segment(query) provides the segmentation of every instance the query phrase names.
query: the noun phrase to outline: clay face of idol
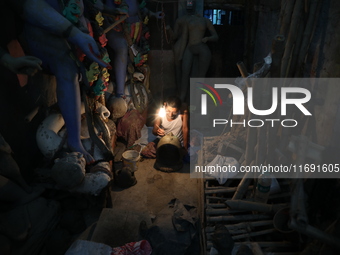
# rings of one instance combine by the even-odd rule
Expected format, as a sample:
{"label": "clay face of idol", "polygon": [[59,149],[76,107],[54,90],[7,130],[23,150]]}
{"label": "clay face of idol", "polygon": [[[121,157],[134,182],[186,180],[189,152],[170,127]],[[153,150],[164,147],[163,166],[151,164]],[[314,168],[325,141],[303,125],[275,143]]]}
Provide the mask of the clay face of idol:
{"label": "clay face of idol", "polygon": [[99,66],[98,63],[94,62],[90,65],[88,72],[87,70],[86,75],[89,82],[92,82],[98,79],[98,75],[100,74]]}
{"label": "clay face of idol", "polygon": [[103,24],[104,19],[101,12],[99,11],[97,15],[96,14],[95,18],[99,26],[102,26]]}
{"label": "clay face of idol", "polygon": [[80,14],[81,14],[81,10],[80,3],[78,0],[70,0],[66,5],[63,11],[63,15],[71,22],[74,24],[78,23]]}
{"label": "clay face of idol", "polygon": [[105,82],[108,82],[109,80],[110,73],[109,75],[107,68],[103,68],[102,70],[102,74],[101,72],[103,78]]}
{"label": "clay face of idol", "polygon": [[107,45],[108,39],[107,40],[106,36],[104,32],[98,39],[98,40],[102,47],[105,47]]}

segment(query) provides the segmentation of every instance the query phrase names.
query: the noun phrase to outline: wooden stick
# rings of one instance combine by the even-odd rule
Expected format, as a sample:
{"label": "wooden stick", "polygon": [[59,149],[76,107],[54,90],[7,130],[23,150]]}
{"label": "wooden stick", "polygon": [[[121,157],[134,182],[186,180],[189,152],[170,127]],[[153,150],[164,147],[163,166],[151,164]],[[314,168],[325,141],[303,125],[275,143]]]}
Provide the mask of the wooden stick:
{"label": "wooden stick", "polygon": [[122,22],[129,17],[127,16],[129,15],[122,15],[122,17],[120,19],[116,21],[111,25],[104,30],[104,32],[105,34],[109,32],[111,30],[116,26]]}
{"label": "wooden stick", "polygon": [[240,62],[236,62],[238,63],[236,64],[240,72],[242,77],[245,78],[249,76],[249,75],[245,66],[243,62],[242,61],[238,61]]}

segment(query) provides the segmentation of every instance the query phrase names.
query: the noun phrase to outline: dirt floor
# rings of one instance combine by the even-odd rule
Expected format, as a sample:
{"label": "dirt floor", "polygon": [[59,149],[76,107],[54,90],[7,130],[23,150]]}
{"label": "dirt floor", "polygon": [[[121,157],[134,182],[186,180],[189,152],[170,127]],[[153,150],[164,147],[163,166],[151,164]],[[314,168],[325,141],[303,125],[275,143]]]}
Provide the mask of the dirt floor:
{"label": "dirt floor", "polygon": [[106,244],[115,247],[123,245],[127,243],[140,240],[139,230],[140,222],[144,220],[148,227],[152,224],[152,220],[156,218],[157,215],[172,199],[177,198],[184,204],[192,205],[198,207],[200,199],[200,186],[202,183],[200,179],[190,178],[189,168],[189,164],[185,164],[179,172],[168,173],[159,171],[153,168],[155,159],[143,159],[137,163],[138,170],[134,173],[138,183],[129,188],[123,189],[113,186],[111,190],[112,208],[105,208],[101,213],[98,221],[83,234],[81,239],[85,239]]}

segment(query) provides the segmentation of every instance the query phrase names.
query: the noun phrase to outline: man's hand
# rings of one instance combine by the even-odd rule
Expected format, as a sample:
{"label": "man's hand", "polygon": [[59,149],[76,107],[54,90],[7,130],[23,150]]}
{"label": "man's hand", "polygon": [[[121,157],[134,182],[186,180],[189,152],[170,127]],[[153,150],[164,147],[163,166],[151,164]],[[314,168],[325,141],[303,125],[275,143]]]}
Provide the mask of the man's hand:
{"label": "man's hand", "polygon": [[159,128],[157,130],[157,135],[162,136],[166,135],[165,134],[165,131],[163,129]]}
{"label": "man's hand", "polygon": [[42,62],[40,59],[33,56],[27,56],[19,57],[15,58],[8,54],[5,54],[1,59],[1,63],[6,67],[16,74],[24,74],[32,76],[40,70],[42,70],[41,66]]}
{"label": "man's hand", "polygon": [[145,146],[141,152],[142,155],[148,158],[154,158],[156,157],[156,153],[155,144],[154,142],[151,142],[149,143]]}

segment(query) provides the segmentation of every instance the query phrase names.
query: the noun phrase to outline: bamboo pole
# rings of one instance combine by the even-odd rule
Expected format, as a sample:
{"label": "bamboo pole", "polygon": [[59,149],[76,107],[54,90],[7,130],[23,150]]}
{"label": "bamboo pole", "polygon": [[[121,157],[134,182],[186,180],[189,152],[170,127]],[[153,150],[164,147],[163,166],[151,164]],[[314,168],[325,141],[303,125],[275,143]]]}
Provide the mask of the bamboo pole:
{"label": "bamboo pole", "polygon": [[306,26],[304,30],[302,43],[300,49],[300,50],[297,61],[297,71],[295,75],[295,77],[301,77],[303,70],[303,65],[309,46],[314,25],[316,18],[316,13],[317,7],[320,2],[320,0],[312,0],[310,5],[309,14]]}
{"label": "bamboo pole", "polygon": [[[239,230],[235,230],[229,231],[231,230],[227,231],[230,233],[228,234],[235,235],[244,234],[248,233],[246,229],[241,229]],[[207,240],[212,240],[213,233],[207,233],[206,231],[206,236]]]}
{"label": "bamboo pole", "polygon": [[242,77],[245,78],[249,76],[249,73],[248,73],[246,68],[243,62],[242,61],[238,61],[240,62],[236,62],[238,63],[236,64],[240,72]]}
{"label": "bamboo pole", "polygon": [[[275,229],[265,229],[267,230],[263,230],[255,232],[247,232],[247,230],[241,230],[233,231],[229,231],[229,232],[232,236],[233,234],[232,239],[235,240],[246,238],[250,238],[251,237],[264,235],[276,232],[278,231]],[[208,240],[212,240],[212,235],[214,234],[209,233],[206,235]]]}
{"label": "bamboo pole", "polygon": [[[280,77],[281,71],[281,62],[284,52],[284,48],[286,39],[281,33],[273,39],[271,52],[272,54],[272,62],[270,72],[270,76],[274,78]],[[274,127],[267,125],[267,131],[266,135],[267,141],[267,154],[266,163],[272,165],[277,164],[277,157],[275,152],[276,146],[276,137],[279,129],[279,125],[274,125]],[[269,116],[269,119],[280,119],[277,109],[274,113]]]}
{"label": "bamboo pole", "polygon": [[223,200],[224,200],[224,201],[229,199],[230,198],[218,197],[210,196],[206,196],[207,199]]}
{"label": "bamboo pole", "polygon": [[225,209],[227,208],[226,204],[222,203],[207,203],[205,204],[207,208],[225,208]]}
{"label": "bamboo pole", "polygon": [[212,215],[219,216],[231,214],[243,213],[244,211],[243,209],[239,210],[233,210],[225,208],[223,209],[219,208],[217,209],[206,209],[206,215]]}
{"label": "bamboo pole", "polygon": [[[290,27],[286,46],[282,61],[281,72],[281,77],[287,77],[287,72],[289,64],[291,58],[292,50],[294,46],[296,39],[298,30],[298,26],[302,10],[304,0],[296,0],[293,13],[292,14]],[[280,32],[280,34],[284,34],[286,33]]]}
{"label": "bamboo pole", "polygon": [[274,39],[273,39],[271,52],[272,54],[272,62],[270,71],[271,75],[271,77],[280,77],[281,64],[281,60],[284,52],[285,40],[286,42],[285,36],[284,36],[281,34],[277,35],[276,35]]}
{"label": "bamboo pole", "polygon": [[223,216],[207,217],[207,222],[214,222],[231,221],[239,221],[258,220],[264,220],[271,219],[271,216],[265,215],[256,215],[250,214],[248,215],[239,215],[233,216],[235,215],[227,216]]}
{"label": "bamboo pole", "polygon": [[263,212],[270,213],[276,212],[282,208],[287,207],[287,204],[275,204],[269,205],[271,204],[266,204],[255,202],[246,201],[238,200],[230,200],[225,202],[231,209],[236,210],[246,210]]}
{"label": "bamboo pole", "polygon": [[[257,127],[257,134],[256,161],[256,165],[259,166],[265,163],[267,149],[266,151],[266,129],[269,123],[267,123],[262,127]],[[257,105],[261,105],[261,109],[266,109],[270,108],[269,105],[270,103],[268,85],[268,80],[266,85],[263,80],[261,83],[256,85],[254,89],[255,90],[256,88],[259,94],[257,95],[258,99]],[[265,120],[264,116],[257,117],[263,121]],[[255,106],[255,101],[254,104]]]}
{"label": "bamboo pole", "polygon": [[[228,193],[232,193],[236,191],[237,189],[237,187],[230,187],[222,189],[217,189],[211,190],[213,189],[207,190],[205,190],[205,194],[213,194]],[[254,186],[249,186],[248,189],[252,189],[253,187]]]}
{"label": "bamboo pole", "polygon": [[296,72],[296,68],[298,59],[299,52],[301,51],[301,47],[303,36],[303,32],[305,27],[303,21],[302,17],[300,17],[300,21],[298,26],[299,26],[296,40],[292,54],[290,64],[287,73],[287,77],[294,77]]}
{"label": "bamboo pole", "polygon": [[[281,248],[290,247],[294,247],[294,245],[293,244],[289,242],[284,241],[282,242],[255,242],[262,248]],[[240,245],[248,245],[253,243],[251,242],[235,242],[234,244],[235,246]],[[212,245],[213,246],[212,242],[207,241],[207,249],[211,249]]]}
{"label": "bamboo pole", "polygon": [[[257,138],[257,132],[256,128],[253,128],[248,126],[247,131],[246,151],[245,155],[246,165],[250,165],[253,160],[255,157],[255,153],[254,149],[256,144]],[[253,84],[252,85],[254,93],[254,101],[253,99],[254,105],[257,105],[259,100],[258,96],[258,92],[260,92],[258,88],[258,84],[253,80]],[[249,112],[248,118],[248,122],[251,118],[252,119],[255,117],[253,113]]]}
{"label": "bamboo pole", "polygon": [[[241,229],[245,229],[247,230],[251,229],[255,227],[265,226],[269,225],[273,225],[273,221],[271,220],[265,220],[261,221],[245,222],[243,222],[235,224],[229,224],[224,226],[230,231]],[[206,232],[209,233],[214,232],[215,228],[216,227],[206,227]]]}
{"label": "bamboo pole", "polygon": [[250,238],[251,237],[264,235],[269,234],[274,232],[278,232],[277,231],[276,229],[268,229],[266,230],[259,231],[255,232],[252,232],[244,234],[236,235],[237,236],[232,236],[232,239],[235,240],[246,238]]}
{"label": "bamboo pole", "polygon": [[289,29],[293,11],[295,0],[284,0],[286,1],[282,1],[283,6],[281,6],[281,11],[282,15],[280,27],[280,34],[285,36],[287,38],[288,33],[288,29]]}
{"label": "bamboo pole", "polygon": [[244,176],[242,180],[240,182],[232,198],[232,200],[237,199],[242,199],[245,193],[248,189],[248,187],[252,181],[253,173],[249,172],[247,172]]}

